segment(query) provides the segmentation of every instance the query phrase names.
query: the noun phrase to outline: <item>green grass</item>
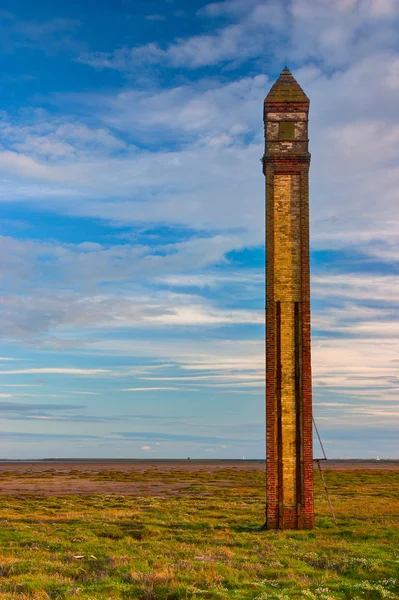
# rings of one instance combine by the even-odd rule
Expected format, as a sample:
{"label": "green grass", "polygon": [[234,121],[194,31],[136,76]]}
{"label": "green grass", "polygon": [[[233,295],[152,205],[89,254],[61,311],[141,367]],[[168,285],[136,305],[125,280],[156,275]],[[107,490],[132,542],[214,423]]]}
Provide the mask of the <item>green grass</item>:
{"label": "green grass", "polygon": [[[76,472],[75,476],[108,481],[185,482],[178,492],[165,492],[164,497],[100,495],[37,498],[4,496],[0,498],[0,600],[25,599],[108,599],[175,600],[189,598],[207,599],[268,600],[352,600],[399,599],[399,473],[394,471],[326,471],[325,475],[338,521],[335,528],[318,476],[315,471],[317,527],[312,531],[280,532],[258,530],[264,518],[264,476],[260,473],[226,469],[210,474],[205,472],[137,473],[109,472],[86,475]],[[0,478],[13,477],[10,473]]]}

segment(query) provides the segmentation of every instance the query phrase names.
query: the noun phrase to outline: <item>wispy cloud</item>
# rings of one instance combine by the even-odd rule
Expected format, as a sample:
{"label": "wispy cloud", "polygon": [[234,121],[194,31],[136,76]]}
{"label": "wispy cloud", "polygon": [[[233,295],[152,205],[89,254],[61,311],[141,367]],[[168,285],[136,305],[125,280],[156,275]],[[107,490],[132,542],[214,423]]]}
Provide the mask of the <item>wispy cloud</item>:
{"label": "wispy cloud", "polygon": [[44,21],[37,21],[33,20],[29,21],[17,19],[13,14],[3,11],[0,17],[1,42],[3,49],[8,52],[12,52],[18,49],[37,49],[51,55],[61,52],[71,52],[75,53],[83,50],[84,45],[75,39],[75,33],[81,24],[78,20],[63,18],[55,18]]}
{"label": "wispy cloud", "polygon": [[56,411],[73,410],[77,409],[84,408],[83,406],[74,404],[56,404],[34,403],[26,403],[16,402],[0,402],[0,413],[3,412],[34,413],[42,410],[51,411]]}
{"label": "wispy cloud", "polygon": [[55,374],[78,375],[99,375],[105,373],[109,373],[109,370],[105,369],[92,369],[72,368],[50,367],[43,367],[39,368],[22,369],[8,370],[1,370],[0,375],[32,374]]}
{"label": "wispy cloud", "polygon": [[50,433],[28,432],[21,432],[1,431],[0,436],[1,440],[8,441],[17,441],[25,442],[29,441],[34,442],[38,442],[48,440],[54,441],[59,440],[67,441],[69,440],[73,441],[82,440],[102,440],[104,436],[100,436],[89,434],[67,434],[58,432]]}
{"label": "wispy cloud", "polygon": [[[383,275],[377,272],[370,273],[345,273],[317,274],[312,277],[312,283],[314,294],[319,298],[331,297],[348,299],[353,302],[358,301],[378,302],[385,306],[391,302],[396,309],[399,298],[399,280],[397,275]],[[365,310],[371,312],[371,308]]]}
{"label": "wispy cloud", "polygon": [[342,67],[365,53],[383,48],[387,49],[396,45],[395,24],[398,14],[395,0],[384,2],[362,0],[346,3],[338,0],[328,3],[316,3],[312,0],[295,0],[285,3],[269,0],[239,1],[208,4],[199,13],[205,17],[224,17],[228,22],[211,34],[203,34],[177,39],[164,45],[153,42],[131,48],[124,47],[111,52],[96,52],[80,54],[79,60],[97,68],[108,68],[126,72],[133,72],[147,65],[161,64],[170,67],[191,69],[228,63],[236,66],[249,59],[258,60],[261,55],[281,55],[282,50],[288,48],[291,57],[303,61],[314,60],[323,61],[327,66]]}
{"label": "wispy cloud", "polygon": [[121,391],[128,392],[137,392],[158,391],[160,390],[165,391],[182,391],[187,392],[198,391],[200,390],[194,389],[186,389],[182,390],[182,388],[176,387],[136,387],[132,388],[125,388],[121,389]]}
{"label": "wispy cloud", "polygon": [[151,432],[114,432],[114,435],[117,435],[123,438],[139,441],[150,441],[154,440],[164,442],[180,442],[197,444],[200,443],[218,443],[231,442],[233,441],[237,443],[249,441],[245,439],[235,438],[227,438],[214,436],[189,435],[177,433]]}

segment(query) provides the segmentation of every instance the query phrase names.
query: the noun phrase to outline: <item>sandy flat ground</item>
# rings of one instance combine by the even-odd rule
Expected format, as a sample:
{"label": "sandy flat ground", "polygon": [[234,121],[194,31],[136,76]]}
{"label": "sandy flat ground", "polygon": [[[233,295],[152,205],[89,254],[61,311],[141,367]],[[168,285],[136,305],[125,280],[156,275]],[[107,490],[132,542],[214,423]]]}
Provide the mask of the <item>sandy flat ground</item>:
{"label": "sandy flat ground", "polygon": [[[227,460],[159,460],[59,460],[37,461],[0,461],[0,495],[29,496],[46,496],[76,494],[80,495],[95,494],[146,495],[161,496],[166,493],[179,495],[186,488],[195,482],[195,473],[205,471],[209,474],[208,485],[213,485],[212,474],[221,471],[227,471],[223,480],[215,480],[214,485],[221,486],[234,486],[234,471],[265,472],[265,461]],[[321,462],[323,470],[352,470],[356,469],[377,470],[399,470],[399,461],[374,460],[370,461],[329,460]],[[114,471],[127,474],[144,475],[142,480],[136,476],[133,481],[101,480],[102,475]],[[168,475],[174,475],[168,482]]]}

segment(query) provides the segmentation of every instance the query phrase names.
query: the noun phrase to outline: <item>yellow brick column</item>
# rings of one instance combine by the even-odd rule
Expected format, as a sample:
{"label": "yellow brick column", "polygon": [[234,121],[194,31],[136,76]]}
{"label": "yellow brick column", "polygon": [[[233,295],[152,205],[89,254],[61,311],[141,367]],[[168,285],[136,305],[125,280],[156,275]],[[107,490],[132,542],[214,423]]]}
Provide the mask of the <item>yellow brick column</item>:
{"label": "yellow brick column", "polygon": [[295,374],[295,303],[300,300],[301,289],[300,242],[300,198],[299,175],[289,174],[275,175],[274,183],[274,300],[280,304],[281,376],[281,411],[282,433],[282,458],[283,502],[285,506],[295,506],[296,502],[296,417]]}

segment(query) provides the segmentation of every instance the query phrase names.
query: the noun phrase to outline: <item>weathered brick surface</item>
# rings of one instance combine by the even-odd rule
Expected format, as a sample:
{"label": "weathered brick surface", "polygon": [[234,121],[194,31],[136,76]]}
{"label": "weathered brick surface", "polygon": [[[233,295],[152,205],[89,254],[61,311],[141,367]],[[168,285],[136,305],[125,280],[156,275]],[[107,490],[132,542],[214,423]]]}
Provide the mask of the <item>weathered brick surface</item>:
{"label": "weathered brick surface", "polygon": [[[266,420],[267,482],[266,527],[271,528],[311,528],[314,524],[313,491],[312,420],[312,400],[310,346],[309,230],[308,170],[310,161],[307,133],[309,100],[288,71],[284,70],[265,100],[264,116],[265,122],[265,155],[263,161],[263,170],[266,177],[266,255],[267,259],[266,278]],[[294,121],[294,139],[279,141],[279,125],[280,121]]]}

